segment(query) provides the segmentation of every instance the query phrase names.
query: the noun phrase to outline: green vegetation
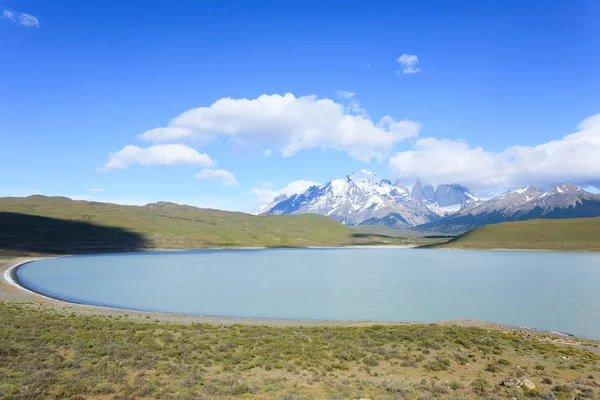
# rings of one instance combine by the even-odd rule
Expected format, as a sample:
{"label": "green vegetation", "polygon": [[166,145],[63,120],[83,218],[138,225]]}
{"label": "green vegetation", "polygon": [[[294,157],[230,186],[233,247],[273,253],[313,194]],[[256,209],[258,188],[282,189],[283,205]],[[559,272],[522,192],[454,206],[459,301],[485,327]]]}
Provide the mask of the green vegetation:
{"label": "green vegetation", "polygon": [[543,219],[486,225],[472,230],[446,243],[436,245],[432,247],[467,249],[531,249],[569,251],[600,251],[600,217],[594,218],[560,219]]}
{"label": "green vegetation", "polygon": [[286,215],[282,216],[264,215],[256,216],[244,213],[205,209],[169,203],[157,203],[144,206],[130,206],[84,201],[75,201],[61,197],[30,196],[26,198],[0,198],[0,254],[49,253],[69,253],[138,250],[159,248],[170,249],[222,247],[287,247],[356,245],[367,244],[414,244],[416,240],[390,237],[356,232],[324,216],[318,215]]}
{"label": "green vegetation", "polygon": [[[542,336],[452,326],[428,325],[281,328],[253,326],[174,325],[155,322],[139,323],[117,316],[82,316],[25,304],[0,302],[0,399],[52,399],[217,399],[238,397],[276,399],[346,398],[405,399],[447,398],[452,399],[486,398],[501,399],[598,398],[600,389],[594,381],[600,377],[600,357],[588,351],[542,342]],[[535,389],[520,388],[515,382],[528,379],[534,383]]]}
{"label": "green vegetation", "polygon": [[429,239],[432,241],[445,241],[455,237],[455,235],[431,232],[423,232],[404,229],[396,229],[381,225],[358,225],[350,227],[354,230],[358,232],[377,235],[381,235],[393,237],[419,239]]}

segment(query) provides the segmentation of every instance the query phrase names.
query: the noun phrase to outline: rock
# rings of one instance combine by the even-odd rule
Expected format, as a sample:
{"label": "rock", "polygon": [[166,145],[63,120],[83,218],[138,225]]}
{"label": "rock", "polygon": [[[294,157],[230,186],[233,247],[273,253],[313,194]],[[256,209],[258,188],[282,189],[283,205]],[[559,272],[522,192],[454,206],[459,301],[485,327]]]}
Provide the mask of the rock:
{"label": "rock", "polygon": [[592,389],[588,388],[581,388],[580,391],[584,394],[588,396],[590,397],[588,398],[593,398],[594,394],[594,391]]}
{"label": "rock", "polygon": [[529,390],[532,390],[536,388],[535,384],[528,379],[524,379],[521,383],[520,386]]}
{"label": "rock", "polygon": [[550,392],[546,392],[548,393],[544,393],[540,398],[543,400],[556,400],[556,396],[552,393]]}
{"label": "rock", "polygon": [[521,382],[518,380],[514,378],[505,378],[501,383],[502,386],[509,388],[519,386],[521,385]]}

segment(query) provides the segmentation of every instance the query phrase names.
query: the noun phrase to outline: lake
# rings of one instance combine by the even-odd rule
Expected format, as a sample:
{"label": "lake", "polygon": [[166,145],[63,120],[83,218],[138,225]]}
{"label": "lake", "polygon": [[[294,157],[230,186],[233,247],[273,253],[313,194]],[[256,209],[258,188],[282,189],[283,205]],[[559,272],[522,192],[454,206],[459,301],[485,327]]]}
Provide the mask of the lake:
{"label": "lake", "polygon": [[430,322],[449,319],[468,318],[570,333],[585,337],[600,339],[600,254],[590,253],[437,250],[386,248],[338,249],[208,250],[73,256],[31,262],[20,267],[17,276],[21,284],[42,294],[73,302],[129,309],[212,316],[294,319],[320,319]]}

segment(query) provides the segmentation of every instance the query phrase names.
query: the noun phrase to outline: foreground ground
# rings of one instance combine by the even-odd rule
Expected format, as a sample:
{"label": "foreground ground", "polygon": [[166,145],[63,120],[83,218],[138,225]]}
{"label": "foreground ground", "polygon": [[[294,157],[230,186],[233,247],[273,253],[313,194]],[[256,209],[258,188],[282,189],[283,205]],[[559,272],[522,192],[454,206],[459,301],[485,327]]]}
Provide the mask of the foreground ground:
{"label": "foreground ground", "polygon": [[558,219],[543,219],[486,225],[472,230],[446,243],[436,245],[432,247],[445,248],[470,249],[518,249],[541,250],[574,251],[600,251],[600,217],[594,218]]}
{"label": "foreground ground", "polygon": [[[486,398],[593,399],[599,397],[600,357],[590,352],[543,342],[546,337],[454,326],[428,325],[413,325],[350,327],[273,327],[237,325],[223,326],[203,324],[167,324],[150,320],[145,323],[109,316],[86,316],[4,301],[0,306],[0,399],[76,398],[81,399],[115,398],[198,399],[236,397],[285,399],[408,398]],[[534,384],[530,389],[512,385],[527,380]]]}
{"label": "foreground ground", "polygon": [[463,398],[508,399],[589,399],[600,398],[600,356],[597,342],[481,323],[484,328],[447,324],[379,324],[343,322],[324,322],[322,326],[306,326],[308,321],[291,321],[288,326],[262,326],[262,321],[177,316],[73,305],[37,296],[0,281],[0,399],[21,399],[67,398],[74,399],[217,399],[238,397],[276,399],[348,398],[395,399]]}

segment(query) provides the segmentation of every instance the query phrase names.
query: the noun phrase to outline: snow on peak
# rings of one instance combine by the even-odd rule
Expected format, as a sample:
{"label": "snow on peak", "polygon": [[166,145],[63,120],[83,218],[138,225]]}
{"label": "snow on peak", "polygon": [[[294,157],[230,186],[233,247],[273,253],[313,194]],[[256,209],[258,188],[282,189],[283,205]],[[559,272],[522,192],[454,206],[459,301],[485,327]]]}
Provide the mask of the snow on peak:
{"label": "snow on peak", "polygon": [[527,186],[525,187],[513,190],[509,192],[504,193],[506,194],[510,193],[519,194],[529,194],[542,193],[542,191],[538,188],[534,186]]}
{"label": "snow on peak", "polygon": [[554,192],[563,193],[577,191],[581,191],[581,189],[573,185],[569,184],[562,184],[554,187],[549,191]]}
{"label": "snow on peak", "polygon": [[361,171],[357,171],[347,176],[349,179],[357,183],[360,182],[379,184],[383,180],[378,175],[370,171],[363,169],[359,170]]}

